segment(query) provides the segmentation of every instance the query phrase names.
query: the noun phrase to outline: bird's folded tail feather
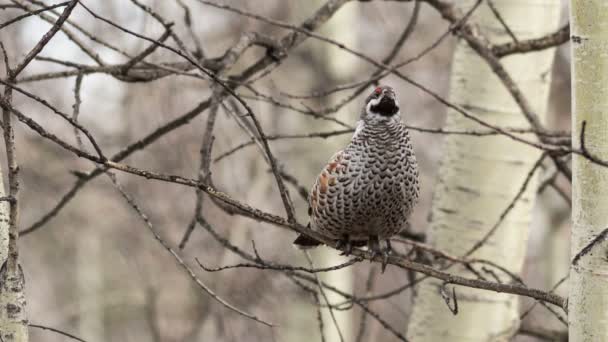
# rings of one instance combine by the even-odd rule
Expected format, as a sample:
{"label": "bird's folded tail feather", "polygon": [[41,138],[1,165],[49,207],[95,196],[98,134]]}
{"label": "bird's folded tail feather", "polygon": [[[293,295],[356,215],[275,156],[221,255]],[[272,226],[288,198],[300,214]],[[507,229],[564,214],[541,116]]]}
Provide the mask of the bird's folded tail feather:
{"label": "bird's folded tail feather", "polygon": [[317,240],[307,236],[300,234],[293,242],[294,246],[300,249],[308,249],[316,247],[322,244],[322,243]]}

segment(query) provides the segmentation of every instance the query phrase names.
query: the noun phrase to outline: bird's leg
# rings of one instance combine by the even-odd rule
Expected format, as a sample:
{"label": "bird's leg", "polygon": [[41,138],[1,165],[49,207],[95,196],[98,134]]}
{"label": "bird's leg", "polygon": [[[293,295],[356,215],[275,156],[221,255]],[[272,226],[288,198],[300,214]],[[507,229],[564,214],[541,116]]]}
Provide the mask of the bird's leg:
{"label": "bird's leg", "polygon": [[337,241],[337,243],[336,248],[340,250],[344,249],[340,255],[347,256],[351,254],[352,252],[353,246],[350,239],[350,235],[344,234],[341,239]]}
{"label": "bird's leg", "polygon": [[347,235],[343,235],[341,239],[336,240],[336,249],[340,249],[339,250],[343,249],[346,245],[348,241],[348,237]]}
{"label": "bird's leg", "polygon": [[382,257],[382,263],[381,272],[384,273],[388,262],[388,259],[391,248],[389,242],[387,246],[387,249],[383,250],[380,245],[378,235],[374,235],[369,237],[368,243],[368,247],[371,252],[371,259],[373,259],[380,254]]}
{"label": "bird's leg", "polygon": [[379,243],[378,237],[373,235],[370,235],[368,241],[368,248],[371,253],[371,257],[370,262],[381,252],[381,249]]}
{"label": "bird's leg", "polygon": [[392,245],[391,244],[390,239],[387,238],[386,241],[386,249],[383,250],[383,257],[382,271],[383,273],[387,265],[389,256],[393,253]]}
{"label": "bird's leg", "polygon": [[392,246],[390,240],[391,239],[386,239],[386,253],[390,255],[393,251]]}

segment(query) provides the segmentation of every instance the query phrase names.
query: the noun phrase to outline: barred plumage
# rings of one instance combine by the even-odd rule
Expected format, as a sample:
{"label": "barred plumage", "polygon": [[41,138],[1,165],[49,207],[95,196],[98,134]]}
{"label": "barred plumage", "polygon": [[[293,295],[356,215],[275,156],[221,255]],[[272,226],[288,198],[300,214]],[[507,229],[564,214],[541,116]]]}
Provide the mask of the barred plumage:
{"label": "barred plumage", "polygon": [[[417,163],[407,129],[401,122],[399,106],[391,87],[377,87],[367,100],[355,133],[351,141],[345,148],[334,155],[315,181],[309,197],[311,228],[329,238],[360,245],[370,241],[370,248],[377,249],[377,241],[388,239],[408,225],[408,219],[418,198],[419,188]],[[306,246],[315,245],[311,239],[301,236],[294,243]]]}

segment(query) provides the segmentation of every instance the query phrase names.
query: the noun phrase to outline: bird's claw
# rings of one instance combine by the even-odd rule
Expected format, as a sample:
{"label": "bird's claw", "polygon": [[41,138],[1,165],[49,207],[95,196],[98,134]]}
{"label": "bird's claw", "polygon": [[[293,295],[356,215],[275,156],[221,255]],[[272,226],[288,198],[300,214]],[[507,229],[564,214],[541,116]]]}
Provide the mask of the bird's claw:
{"label": "bird's claw", "polygon": [[369,238],[369,243],[368,247],[371,253],[370,262],[374,259],[379,256],[382,258],[381,265],[381,273],[384,273],[387,266],[389,257],[391,252],[391,247],[387,240],[387,249],[382,249],[378,240],[378,236],[374,236]]}
{"label": "bird's claw", "polygon": [[385,249],[382,253],[382,258],[381,271],[382,275],[384,273],[387,266],[390,253],[390,251],[386,250]]}
{"label": "bird's claw", "polygon": [[339,254],[342,256],[348,256],[352,253],[353,245],[350,240],[349,236],[344,236],[343,239],[337,241],[336,248],[340,250],[345,249]]}

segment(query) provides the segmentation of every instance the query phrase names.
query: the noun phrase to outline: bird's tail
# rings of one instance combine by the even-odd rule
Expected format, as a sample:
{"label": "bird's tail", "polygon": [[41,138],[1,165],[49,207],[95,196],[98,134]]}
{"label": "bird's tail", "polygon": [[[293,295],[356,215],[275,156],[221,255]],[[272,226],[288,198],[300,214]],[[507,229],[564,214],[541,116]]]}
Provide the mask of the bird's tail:
{"label": "bird's tail", "polygon": [[322,243],[317,240],[307,236],[300,234],[299,234],[297,238],[293,241],[293,245],[300,249],[308,249],[316,247],[322,244]]}

